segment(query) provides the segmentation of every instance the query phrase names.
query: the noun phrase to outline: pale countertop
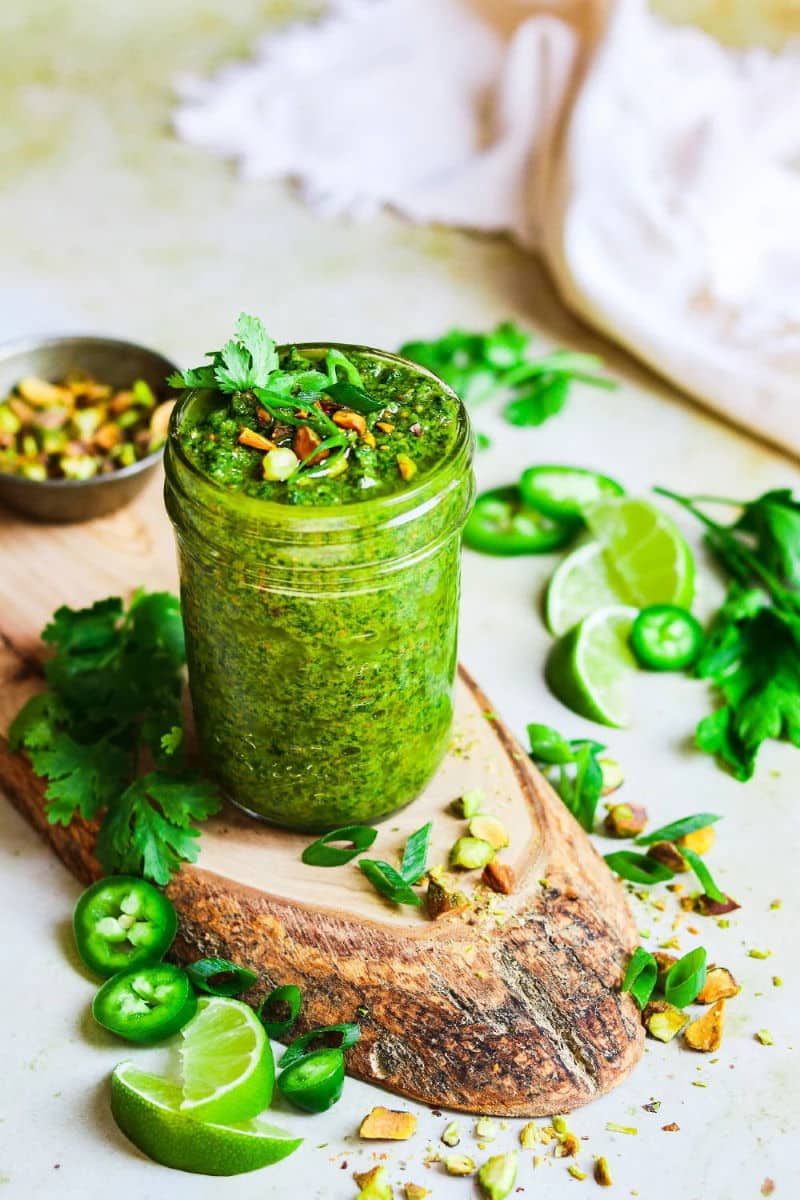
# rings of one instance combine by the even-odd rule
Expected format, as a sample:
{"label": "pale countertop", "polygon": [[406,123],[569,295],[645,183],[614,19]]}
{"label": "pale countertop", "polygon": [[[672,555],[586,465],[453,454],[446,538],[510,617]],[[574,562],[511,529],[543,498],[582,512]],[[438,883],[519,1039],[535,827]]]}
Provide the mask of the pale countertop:
{"label": "pale countertop", "polygon": [[[282,187],[241,181],[223,165],[170,140],[168,81],[177,69],[202,69],[242,50],[272,4],[241,0],[221,12],[183,0],[120,7],[42,0],[0,13],[5,50],[0,90],[10,147],[3,158],[0,220],[4,232],[0,308],[4,336],[45,329],[94,330],[130,336],[192,363],[225,335],[240,308],[261,314],[278,338],[352,340],[390,347],[459,324],[480,329],[511,315],[541,329],[543,338],[602,350],[626,382],[613,394],[585,389],[573,395],[564,414],[538,431],[516,431],[484,413],[476,421],[495,441],[477,462],[480,485],[508,482],[531,461],[566,461],[605,469],[639,492],[659,481],[680,489],[750,496],[767,487],[798,483],[797,466],[702,414],[576,325],[560,308],[536,266],[504,241],[412,228],[389,216],[363,226],[324,224]],[[757,1200],[767,1176],[787,1200],[800,1194],[798,1139],[796,861],[800,838],[796,750],[770,746],[752,783],[740,786],[691,748],[690,733],[707,704],[703,684],[641,677],[634,729],[608,733],[608,744],[626,771],[625,799],[646,804],[655,823],[702,809],[725,814],[711,862],[721,884],[743,903],[726,931],[698,917],[699,935],[681,932],[682,948],[705,943],[712,959],[731,967],[744,990],[729,1006],[726,1038],[718,1055],[709,1057],[650,1042],[642,1064],[616,1092],[571,1117],[570,1127],[586,1139],[578,1163],[591,1172],[592,1155],[606,1154],[616,1183],[605,1195],[660,1200]],[[0,1195],[20,1200],[115,1196],[116,1200],[355,1197],[352,1168],[365,1169],[384,1148],[359,1145],[353,1131],[372,1104],[392,1101],[377,1090],[349,1080],[343,1101],[325,1117],[280,1114],[286,1125],[305,1134],[306,1146],[286,1163],[250,1176],[217,1180],[166,1171],[145,1160],[117,1133],[107,1108],[107,1074],[128,1052],[86,1019],[92,988],[70,960],[68,918],[79,888],[8,805],[1,803],[0,837],[4,980],[0,1008],[6,1040],[0,1082]],[[537,596],[554,560],[495,560],[466,554],[461,656],[519,735],[530,720],[552,723],[573,736],[600,730],[565,711],[544,689],[541,664],[549,641],[537,612]],[[447,1119],[420,1109],[420,1131],[412,1142],[385,1150],[392,1180],[414,1179],[445,1200],[475,1195],[471,1183],[423,1166],[429,1140],[436,1146]],[[597,1190],[568,1176],[563,1159],[534,1168],[528,1151],[521,1156],[519,1193],[556,1200]],[[475,1150],[470,1119],[460,1118],[463,1151],[482,1158],[516,1144],[516,1121],[484,1153]],[[669,937],[672,914],[643,909],[636,915],[657,942]],[[636,1137],[605,1132],[607,1121],[639,1127]],[[719,594],[704,568],[702,608]],[[775,1045],[762,1047],[753,1035],[766,1027]],[[766,962],[747,956],[750,947],[774,952]],[[662,1102],[657,1115],[641,1109],[654,1097]]]}

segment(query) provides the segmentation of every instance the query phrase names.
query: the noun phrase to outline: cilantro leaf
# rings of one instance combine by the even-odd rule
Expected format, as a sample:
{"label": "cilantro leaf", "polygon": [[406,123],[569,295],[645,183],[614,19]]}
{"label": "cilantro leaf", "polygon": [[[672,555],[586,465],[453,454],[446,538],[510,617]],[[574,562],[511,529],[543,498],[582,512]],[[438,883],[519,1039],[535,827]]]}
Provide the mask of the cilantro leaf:
{"label": "cilantro leaf", "polygon": [[97,855],[105,869],[141,874],[161,885],[166,884],[183,861],[195,862],[199,852],[199,831],[190,823],[194,820],[202,821],[222,807],[216,787],[197,773],[169,776],[160,772],[151,772],[130,784],[106,817],[97,840]]}
{"label": "cilantro leaf", "polygon": [[263,386],[271,374],[279,369],[279,361],[276,344],[268,335],[262,322],[257,318],[241,312],[237,320],[236,332],[239,342],[250,354],[252,374],[256,385]]}
{"label": "cilantro leaf", "polygon": [[800,504],[789,489],[766,492],[756,500],[744,506],[744,512],[733,528],[754,534],[757,554],[769,569],[788,587],[800,590]]}
{"label": "cilantro leaf", "polygon": [[500,324],[491,332],[482,334],[453,329],[437,340],[407,342],[400,349],[401,354],[435,372],[450,385],[468,406],[474,406],[493,396],[502,399],[504,419],[515,426],[538,426],[562,409],[568,396],[570,385],[574,380],[605,388],[616,387],[614,381],[598,373],[603,363],[596,356],[565,350],[557,350],[536,359],[532,351],[533,337],[508,320]]}
{"label": "cilantro leaf", "polygon": [[229,340],[215,356],[214,363],[214,376],[221,391],[232,392],[247,390],[256,384],[254,375],[251,356],[245,348],[234,340]]}
{"label": "cilantro leaf", "polygon": [[64,732],[57,732],[47,747],[29,749],[31,763],[37,774],[51,781],[45,793],[47,818],[53,824],[68,825],[76,814],[90,820],[95,818],[102,809],[115,801],[124,787],[130,768],[129,754],[118,747],[105,742],[87,745],[77,742]]}
{"label": "cilantro leaf", "polygon": [[246,391],[256,387],[266,387],[272,377],[279,369],[279,359],[275,342],[268,335],[261,320],[242,312],[237,319],[235,337],[231,339],[219,350],[209,353],[212,363],[172,374],[168,381],[172,387],[189,388],[216,388],[227,393]]}
{"label": "cilantro leaf", "polygon": [[9,750],[16,752],[23,748],[31,750],[45,748],[51,744],[54,737],[65,718],[65,710],[60,698],[54,693],[49,691],[34,695],[24,704],[11,723],[8,733]]}

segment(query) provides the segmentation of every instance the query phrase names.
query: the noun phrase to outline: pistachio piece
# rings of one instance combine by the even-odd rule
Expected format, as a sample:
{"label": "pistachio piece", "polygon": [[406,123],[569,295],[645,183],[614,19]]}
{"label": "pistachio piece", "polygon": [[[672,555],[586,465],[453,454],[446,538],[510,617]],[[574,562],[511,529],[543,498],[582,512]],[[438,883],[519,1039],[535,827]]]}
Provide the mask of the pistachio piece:
{"label": "pistachio piece", "polygon": [[404,1111],[390,1110],[382,1106],[376,1106],[362,1121],[359,1130],[359,1136],[364,1139],[381,1140],[407,1140],[417,1131],[417,1118],[414,1114]]}
{"label": "pistachio piece", "polygon": [[298,458],[292,450],[287,447],[272,450],[265,454],[262,464],[263,479],[270,481],[285,481],[298,467]]}
{"label": "pistachio piece", "polygon": [[454,800],[450,806],[451,810],[453,814],[464,819],[468,820],[475,816],[481,811],[481,807],[485,800],[484,793],[479,789],[474,789],[466,792],[460,797]]}
{"label": "pistachio piece", "polygon": [[387,1177],[386,1167],[376,1166],[368,1171],[360,1173],[356,1172],[353,1177],[360,1189],[357,1200],[392,1200],[392,1189]]}
{"label": "pistachio piece", "polygon": [[523,1149],[531,1149],[540,1144],[541,1140],[539,1127],[532,1121],[526,1124],[519,1132],[519,1142]]}
{"label": "pistachio piece", "polygon": [[694,899],[693,906],[694,910],[702,915],[709,916],[720,916],[737,910],[742,906],[728,895],[724,901],[717,901],[712,899],[706,895],[702,894]]}
{"label": "pistachio piece", "polygon": [[426,911],[431,919],[435,920],[462,912],[469,908],[469,901],[466,895],[460,891],[449,889],[439,880],[430,876],[425,897]]}
{"label": "pistachio piece", "polygon": [[621,803],[617,804],[607,805],[607,814],[604,821],[604,831],[610,836],[618,838],[627,838],[636,837],[644,831],[648,818],[647,810],[641,806]]}
{"label": "pistachio piece", "polygon": [[554,1157],[560,1158],[565,1157],[574,1157],[580,1148],[580,1142],[576,1134],[566,1130],[560,1137],[554,1151]]}
{"label": "pistachio piece", "polygon": [[506,864],[492,860],[485,866],[480,880],[493,891],[502,894],[508,895],[512,893],[514,888],[514,875],[512,869]]}
{"label": "pistachio piece", "polygon": [[365,434],[367,430],[367,425],[365,417],[361,414],[354,411],[342,409],[333,413],[332,419],[336,425],[343,429],[352,430],[361,435]]}
{"label": "pistachio piece", "polygon": [[703,1004],[712,1004],[718,1000],[730,998],[738,994],[741,990],[731,972],[726,968],[713,965],[708,968],[704,985],[696,998],[696,1003]]}
{"label": "pistachio piece", "polygon": [[474,1132],[476,1138],[483,1141],[490,1141],[495,1140],[498,1130],[498,1126],[496,1121],[489,1117],[480,1117],[476,1122]]}
{"label": "pistachio piece", "polygon": [[679,1008],[664,1001],[653,1001],[646,1006],[643,1015],[644,1023],[648,1033],[655,1039],[665,1043],[669,1042],[688,1025],[690,1017]]}
{"label": "pistachio piece", "polygon": [[239,444],[255,449],[265,451],[271,451],[277,449],[276,444],[268,438],[261,434],[246,427],[241,429],[238,439]]}
{"label": "pistachio piece", "polygon": [[460,1132],[458,1124],[454,1121],[447,1126],[440,1138],[441,1142],[451,1148],[453,1148],[459,1144],[460,1140]]}
{"label": "pistachio piece", "polygon": [[468,870],[482,868],[490,861],[494,854],[494,848],[485,840],[470,836],[465,836],[458,839],[452,848],[450,854],[450,865]]}
{"label": "pistachio piece", "polygon": [[412,1182],[405,1182],[403,1185],[404,1200],[423,1200],[431,1194],[430,1190]]}
{"label": "pistachio piece", "polygon": [[489,814],[478,814],[469,821],[469,832],[472,837],[480,839],[486,842],[495,850],[507,847],[510,840],[507,830],[500,820]]}
{"label": "pistachio piece", "polygon": [[689,1024],[684,1033],[684,1040],[691,1049],[701,1052],[712,1052],[718,1050],[722,1040],[725,999],[719,999],[701,1017]]}
{"label": "pistachio piece", "polygon": [[444,1160],[443,1164],[446,1172],[451,1175],[456,1176],[468,1176],[474,1174],[476,1170],[476,1164],[472,1159],[464,1155],[449,1155]]}
{"label": "pistachio piece", "polygon": [[602,1186],[613,1186],[613,1179],[611,1175],[609,1165],[607,1160],[604,1156],[600,1156],[595,1163],[593,1175],[595,1182]]}
{"label": "pistachio piece", "polygon": [[693,831],[677,839],[677,845],[685,847],[701,855],[706,853],[714,844],[716,836],[716,831],[713,826],[708,826]]}
{"label": "pistachio piece", "polygon": [[516,1151],[512,1151],[505,1154],[493,1156],[482,1165],[478,1173],[478,1184],[483,1194],[490,1200],[504,1200],[508,1197],[515,1185],[517,1176],[517,1162],[518,1156]]}
{"label": "pistachio piece", "polygon": [[396,457],[399,473],[404,481],[409,481],[417,474],[417,467],[415,462],[406,454],[400,453]]}
{"label": "pistachio piece", "polygon": [[683,857],[675,844],[669,841],[660,841],[648,846],[647,855],[676,873],[683,872],[688,869]]}
{"label": "pistachio piece", "polygon": [[[610,756],[602,756],[597,760],[602,772],[602,786],[601,795],[604,797],[613,793],[624,783],[624,775],[618,762]],[[641,809],[645,814],[646,820],[646,810]]]}

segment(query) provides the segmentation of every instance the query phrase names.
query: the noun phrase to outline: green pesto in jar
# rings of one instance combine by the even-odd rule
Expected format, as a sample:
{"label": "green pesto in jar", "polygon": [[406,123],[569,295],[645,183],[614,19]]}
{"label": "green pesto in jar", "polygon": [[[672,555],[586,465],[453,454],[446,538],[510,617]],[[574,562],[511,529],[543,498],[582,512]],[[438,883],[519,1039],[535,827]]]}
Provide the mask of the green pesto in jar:
{"label": "green pesto in jar", "polygon": [[[342,347],[380,407],[366,417],[366,434],[348,430],[346,469],[332,476],[300,471],[285,481],[263,480],[264,451],[239,443],[242,428],[261,431],[279,446],[291,445],[297,432],[259,420],[253,396],[189,390],[177,404],[166,454],[166,500],[178,540],[191,693],[204,760],[232,800],[248,812],[289,828],[315,831],[378,819],[414,799],[434,773],[445,751],[451,726],[458,609],[460,533],[473,496],[471,432],[457,396],[426,370],[381,352]],[[301,360],[325,352],[304,347],[280,352],[284,369]]]}

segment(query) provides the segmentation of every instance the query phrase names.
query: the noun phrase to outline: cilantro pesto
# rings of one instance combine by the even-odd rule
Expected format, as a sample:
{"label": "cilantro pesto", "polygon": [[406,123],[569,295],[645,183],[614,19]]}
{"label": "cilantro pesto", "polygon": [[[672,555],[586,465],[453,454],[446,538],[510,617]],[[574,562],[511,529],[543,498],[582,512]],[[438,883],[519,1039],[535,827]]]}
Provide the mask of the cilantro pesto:
{"label": "cilantro pesto", "polygon": [[456,654],[460,533],[472,499],[472,440],[466,415],[456,396],[427,370],[390,354],[354,347],[327,346],[276,348],[253,318],[240,317],[236,337],[212,357],[211,364],[179,377],[184,393],[175,410],[166,455],[166,499],[179,547],[189,677],[196,721],[206,764],[230,797],[248,812],[294,829],[317,830],[378,819],[413,799],[437,768],[449,737]]}

